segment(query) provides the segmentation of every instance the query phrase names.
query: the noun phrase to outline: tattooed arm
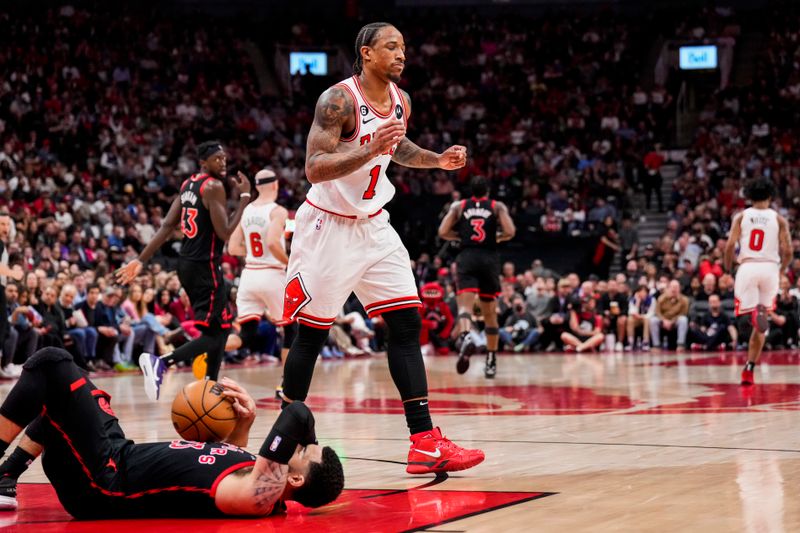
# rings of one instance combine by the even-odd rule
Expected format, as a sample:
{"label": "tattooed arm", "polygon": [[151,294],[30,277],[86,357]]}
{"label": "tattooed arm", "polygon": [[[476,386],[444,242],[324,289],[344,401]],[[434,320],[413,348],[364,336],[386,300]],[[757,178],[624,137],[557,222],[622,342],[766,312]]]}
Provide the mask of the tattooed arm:
{"label": "tattooed arm", "polygon": [[[444,152],[440,154],[421,148],[411,141],[404,137],[398,145],[392,157],[392,161],[401,165],[414,168],[439,168],[447,170],[452,170],[460,168],[464,166],[466,162],[466,148],[462,146],[453,146],[449,148]],[[401,95],[405,99],[407,112],[406,120],[410,119],[411,109],[411,102],[410,97],[407,92],[401,90]]]}
{"label": "tattooed arm", "polygon": [[274,507],[279,501],[285,490],[288,474],[288,465],[281,464],[259,456],[254,466],[236,471],[224,477],[218,486],[215,496],[215,503],[219,510],[227,515],[246,516],[263,516],[271,513]]}
{"label": "tattooed arm", "polygon": [[401,139],[406,132],[402,122],[388,122],[378,128],[371,142],[364,144],[356,150],[345,153],[337,153],[336,149],[346,125],[355,126],[354,102],[345,89],[335,86],[325,91],[320,97],[316,106],[314,119],[309,134],[307,142],[305,171],[308,179],[312,184],[336,179],[354,172],[377,155],[387,150]]}

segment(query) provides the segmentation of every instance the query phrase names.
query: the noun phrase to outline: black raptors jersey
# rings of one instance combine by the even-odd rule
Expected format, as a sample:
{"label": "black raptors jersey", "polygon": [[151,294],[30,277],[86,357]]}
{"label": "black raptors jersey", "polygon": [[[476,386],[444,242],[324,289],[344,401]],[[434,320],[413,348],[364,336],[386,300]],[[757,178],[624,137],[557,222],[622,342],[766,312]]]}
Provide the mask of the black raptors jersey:
{"label": "black raptors jersey", "polygon": [[497,247],[496,235],[497,231],[497,218],[495,212],[495,201],[486,197],[480,198],[473,197],[462,201],[462,212],[457,225],[460,241],[462,248],[477,248],[493,250]]}
{"label": "black raptors jersey", "polygon": [[184,181],[180,189],[181,211],[181,230],[183,234],[183,239],[181,249],[181,258],[193,261],[212,261],[218,264],[221,260],[224,241],[217,236],[214,230],[209,209],[203,204],[202,197],[203,190],[207,183],[215,178],[203,173],[192,176]]}

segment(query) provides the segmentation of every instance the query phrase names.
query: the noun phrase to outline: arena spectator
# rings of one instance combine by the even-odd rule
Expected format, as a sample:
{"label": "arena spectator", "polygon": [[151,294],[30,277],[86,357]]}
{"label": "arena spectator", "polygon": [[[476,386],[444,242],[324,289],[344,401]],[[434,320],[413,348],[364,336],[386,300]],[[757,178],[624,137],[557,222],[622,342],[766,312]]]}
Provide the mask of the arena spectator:
{"label": "arena spectator", "polygon": [[604,342],[605,336],[602,324],[602,317],[595,312],[596,300],[590,296],[586,295],[581,297],[570,311],[569,327],[569,331],[565,331],[561,334],[561,338],[564,344],[580,353],[598,348]]}
{"label": "arena spectator", "polygon": [[528,310],[524,299],[520,294],[513,297],[512,306],[512,313],[506,320],[499,332],[500,339],[503,344],[512,347],[515,352],[529,351],[536,343],[542,331],[536,319]]}
{"label": "arena spectator", "polygon": [[[633,349],[647,351],[650,349],[650,319],[653,315],[655,311],[655,298],[650,294],[650,290],[646,284],[640,284],[629,300],[628,305],[628,316],[626,324],[628,342],[624,349],[628,351]],[[641,342],[637,341],[636,333],[641,327]]]}
{"label": "arena spectator", "polygon": [[711,293],[707,301],[708,305],[707,310],[698,316],[693,317],[689,330],[688,337],[692,349],[712,350],[717,349],[723,350],[736,345],[738,336],[737,331],[730,318],[724,313],[719,296]]}
{"label": "arena spectator", "polygon": [[685,349],[688,330],[688,320],[689,302],[687,298],[681,294],[680,283],[676,280],[671,280],[668,284],[665,292],[658,297],[654,316],[650,317],[651,347],[658,348],[662,347],[661,331],[671,334],[676,333],[677,350]]}

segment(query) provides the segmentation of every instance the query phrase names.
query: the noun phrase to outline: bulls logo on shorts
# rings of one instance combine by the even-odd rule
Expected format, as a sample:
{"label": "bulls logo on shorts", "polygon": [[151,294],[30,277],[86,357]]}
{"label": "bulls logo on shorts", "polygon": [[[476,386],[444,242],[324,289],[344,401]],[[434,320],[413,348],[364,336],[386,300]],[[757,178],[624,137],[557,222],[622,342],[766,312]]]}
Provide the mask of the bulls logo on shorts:
{"label": "bulls logo on shorts", "polygon": [[305,287],[300,274],[298,273],[287,282],[285,289],[284,297],[283,318],[287,321],[293,321],[300,310],[312,300]]}

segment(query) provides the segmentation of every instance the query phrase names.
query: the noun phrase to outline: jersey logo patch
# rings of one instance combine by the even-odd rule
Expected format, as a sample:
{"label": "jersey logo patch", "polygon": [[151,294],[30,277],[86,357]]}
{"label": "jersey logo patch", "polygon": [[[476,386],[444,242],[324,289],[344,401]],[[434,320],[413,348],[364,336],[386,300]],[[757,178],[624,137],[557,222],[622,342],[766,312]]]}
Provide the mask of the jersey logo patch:
{"label": "jersey logo patch", "polygon": [[293,321],[301,309],[313,300],[304,285],[299,272],[286,283],[284,298],[283,317],[285,321]]}
{"label": "jersey logo patch", "polygon": [[403,116],[403,110],[402,106],[398,104],[395,109],[395,114],[397,119],[401,119]]}
{"label": "jersey logo patch", "polygon": [[362,116],[366,116],[368,113],[369,112],[368,109],[365,105],[361,105],[360,108],[360,113]]}
{"label": "jersey logo patch", "polygon": [[270,451],[275,452],[280,444],[282,440],[280,436],[276,436],[273,440],[270,446]]}

